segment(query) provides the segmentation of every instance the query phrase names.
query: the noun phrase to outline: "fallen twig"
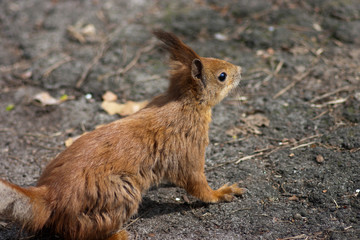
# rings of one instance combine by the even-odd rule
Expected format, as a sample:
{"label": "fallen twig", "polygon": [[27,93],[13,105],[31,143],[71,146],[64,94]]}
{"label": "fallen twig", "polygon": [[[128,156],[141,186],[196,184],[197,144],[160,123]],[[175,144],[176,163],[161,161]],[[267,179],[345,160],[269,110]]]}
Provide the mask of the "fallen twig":
{"label": "fallen twig", "polygon": [[73,60],[70,56],[66,56],[65,58],[57,62],[45,70],[42,76],[44,77],[48,77],[51,73],[53,71],[62,65],[68,62]]}
{"label": "fallen twig", "polygon": [[107,38],[103,40],[99,48],[98,52],[91,62],[87,65],[80,78],[77,82],[76,84],[76,88],[80,88],[86,79],[89,73],[95,64],[101,59],[108,48],[109,47],[108,43],[108,39]]}
{"label": "fallen twig", "polygon": [[322,104],[311,104],[311,107],[321,108],[329,105],[334,105],[343,103],[347,101],[348,99],[348,97],[344,98],[341,98],[334,100],[326,102]]}
{"label": "fallen twig", "polygon": [[346,86],[342,87],[328,93],[322,94],[324,95],[318,96],[309,101],[312,103],[316,102],[317,101],[321,100],[330,96],[339,92],[344,91],[350,91],[355,87],[351,86]]}
{"label": "fallen twig", "polygon": [[0,128],[0,132],[10,132],[15,135],[16,133],[17,132],[13,129],[9,128]]}
{"label": "fallen twig", "polygon": [[296,194],[285,192],[281,194],[281,195],[285,197],[289,197],[296,196],[298,198],[307,198],[308,196],[300,194]]}
{"label": "fallen twig", "polygon": [[133,67],[134,67],[140,58],[142,53],[145,53],[150,51],[154,48],[155,44],[153,43],[149,45],[140,49],[137,51],[135,56],[131,62],[122,69],[117,72],[117,75],[126,73],[128,71]]}
{"label": "fallen twig", "polygon": [[150,51],[154,48],[155,44],[156,43],[150,42],[148,42],[145,47],[143,47],[137,50],[134,57],[125,67],[121,68],[120,68],[114,72],[106,74],[99,76],[98,80],[101,81],[104,79],[126,73],[128,71],[136,65],[140,58],[142,54]]}
{"label": "fallen twig", "polygon": [[344,230],[345,231],[346,231],[352,228],[352,226],[347,226],[349,227],[345,227]]}
{"label": "fallen twig", "polygon": [[10,72],[16,69],[25,69],[30,67],[30,64],[28,62],[22,61],[20,62],[18,62],[14,64],[6,66],[7,65],[0,66],[0,72],[5,73]]}
{"label": "fallen twig", "polygon": [[[207,167],[206,170],[208,172],[220,167],[233,163],[238,164],[243,161],[249,160],[255,157],[262,156],[267,156],[279,150],[289,147],[290,143],[289,145],[276,147],[272,146],[256,150],[251,154],[240,158],[238,159],[225,162],[217,164],[217,165],[211,167]],[[299,143],[322,136],[322,134],[317,134],[307,137],[303,138],[296,142],[291,144],[293,147],[289,149],[293,150],[299,148],[308,146],[316,143],[316,141],[312,141],[308,143],[301,144],[301,145],[296,146],[293,145]]]}
{"label": "fallen twig", "polygon": [[310,139],[317,138],[323,136],[323,134],[317,134],[315,135],[314,135],[300,139],[298,142],[303,142]]}
{"label": "fallen twig", "polygon": [[261,152],[251,155],[246,156],[239,159],[234,163],[237,164],[238,164],[243,161],[248,160],[254,157],[263,155],[264,153],[265,152]]}
{"label": "fallen twig", "polygon": [[214,143],[214,146],[216,146],[220,144],[232,143],[241,141],[247,138],[248,137],[242,137],[244,138],[240,138],[229,140],[230,141],[220,142]]}
{"label": "fallen twig", "polygon": [[276,94],[273,97],[273,99],[275,99],[282,95],[297,84],[299,82],[309,75],[312,69],[309,69],[309,70],[299,75],[294,77],[295,79],[294,81],[281,90]]}
{"label": "fallen twig", "polygon": [[300,239],[307,239],[310,237],[304,234],[300,234],[302,235],[298,235],[293,237],[280,238],[276,240],[285,240]]}
{"label": "fallen twig", "polygon": [[278,64],[276,66],[274,71],[270,71],[266,69],[263,69],[262,72],[268,74],[261,82],[258,83],[253,87],[257,88],[262,84],[268,81],[273,77],[277,75],[283,66],[284,62],[283,60],[280,60]]}
{"label": "fallen twig", "polygon": [[128,228],[130,226],[136,222],[146,214],[150,211],[150,209],[146,211],[140,215],[136,218],[132,220],[132,221],[125,226],[123,226],[122,230],[124,230]]}
{"label": "fallen twig", "polygon": [[38,147],[40,147],[48,150],[61,151],[65,149],[61,147],[50,147],[37,143],[33,143],[35,142],[31,143],[31,145]]}
{"label": "fallen twig", "polygon": [[138,217],[133,220],[124,227],[123,226],[123,230],[124,230],[133,224],[140,219],[143,215],[142,215]]}
{"label": "fallen twig", "polygon": [[230,161],[222,163],[221,163],[211,167],[206,167],[206,172],[209,172],[219,167],[227,165],[236,162],[234,161]]}
{"label": "fallen twig", "polygon": [[24,160],[19,158],[20,157],[10,155],[6,157],[10,158],[8,159],[12,159],[24,165],[30,166],[29,165],[31,164],[29,162],[25,161]]}
{"label": "fallen twig", "polygon": [[297,146],[290,148],[290,150],[294,150],[300,148],[308,146],[316,143],[316,141],[312,141],[312,142],[301,144]]}
{"label": "fallen twig", "polygon": [[56,132],[52,134],[48,134],[48,135],[38,133],[34,133],[28,132],[30,133],[24,133],[23,136],[29,136],[37,138],[55,138],[53,137],[59,136],[63,134],[62,132]]}
{"label": "fallen twig", "polygon": [[282,67],[284,63],[283,59],[282,61],[281,59],[280,61],[276,67],[274,73],[273,72],[274,75],[278,74]]}
{"label": "fallen twig", "polygon": [[313,118],[311,119],[314,120],[315,120],[321,117],[330,111],[328,110],[326,110],[320,113],[320,114]]}
{"label": "fallen twig", "polygon": [[359,151],[360,151],[360,147],[358,148],[356,148],[350,149],[350,152],[353,153]]}
{"label": "fallen twig", "polygon": [[337,200],[333,199],[334,203],[335,203],[336,209],[339,209],[340,207],[336,201]]}
{"label": "fallen twig", "polygon": [[221,163],[211,167],[206,168],[207,173],[208,172],[213,170],[219,167],[227,165],[233,163],[237,164],[243,161],[248,160],[249,160],[254,157],[264,155],[265,153],[266,152],[274,148],[271,147],[270,148],[266,148],[262,150],[263,151],[251,155],[245,156],[239,159],[234,160]]}

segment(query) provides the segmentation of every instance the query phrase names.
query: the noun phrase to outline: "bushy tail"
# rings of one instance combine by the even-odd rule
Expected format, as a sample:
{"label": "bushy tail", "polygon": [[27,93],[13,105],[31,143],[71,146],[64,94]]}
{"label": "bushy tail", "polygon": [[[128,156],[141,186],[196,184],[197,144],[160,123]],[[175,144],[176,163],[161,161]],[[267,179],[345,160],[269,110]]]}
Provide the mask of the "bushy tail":
{"label": "bushy tail", "polygon": [[14,220],[22,225],[27,230],[35,232],[43,228],[51,213],[49,209],[48,205],[44,199],[47,191],[46,187],[35,187],[23,188],[16,185],[8,182],[4,180],[0,179],[0,216],[10,220]]}

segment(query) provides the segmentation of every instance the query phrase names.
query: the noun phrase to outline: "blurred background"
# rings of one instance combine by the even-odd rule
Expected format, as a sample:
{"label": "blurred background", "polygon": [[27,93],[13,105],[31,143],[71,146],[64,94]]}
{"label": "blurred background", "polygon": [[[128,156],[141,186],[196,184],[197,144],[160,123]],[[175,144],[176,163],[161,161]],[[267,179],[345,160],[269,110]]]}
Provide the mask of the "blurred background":
{"label": "blurred background", "polygon": [[[148,192],[139,213],[126,226],[134,239],[360,239],[360,233],[360,176],[360,4],[358,0],[193,0],[166,1],[124,0],[65,0],[1,0],[0,8],[0,177],[21,185],[31,185],[35,183],[44,166],[57,154],[80,135],[98,126],[120,118],[129,113],[110,114],[103,104],[107,101],[138,106],[165,90],[167,86],[167,55],[150,32],[157,28],[175,33],[201,56],[221,58],[243,67],[243,79],[236,91],[214,108],[206,159],[207,174],[211,186],[215,188],[227,182],[238,182],[249,190],[247,195],[228,204],[210,205],[199,203],[181,189],[166,185]],[[16,233],[19,229],[5,221],[0,221],[0,239],[24,239],[30,237]],[[58,239],[44,233],[40,236],[29,236],[35,239]]]}

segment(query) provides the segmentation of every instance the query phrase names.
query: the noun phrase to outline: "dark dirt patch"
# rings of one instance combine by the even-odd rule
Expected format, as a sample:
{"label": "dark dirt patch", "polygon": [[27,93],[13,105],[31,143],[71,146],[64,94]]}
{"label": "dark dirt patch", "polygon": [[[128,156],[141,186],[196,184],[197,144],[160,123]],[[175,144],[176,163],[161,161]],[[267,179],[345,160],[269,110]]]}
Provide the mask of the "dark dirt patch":
{"label": "dark dirt patch", "polygon": [[[166,185],[151,189],[145,196],[139,214],[132,219],[127,227],[133,238],[142,239],[360,239],[360,103],[360,73],[359,26],[360,6],[357,0],[301,1],[234,1],[228,0],[194,1],[46,1],[32,0],[22,1],[2,0],[0,7],[0,176],[22,186],[34,184],[45,165],[64,148],[64,140],[95,128],[94,126],[116,120],[116,116],[109,116],[100,108],[101,96],[107,89],[115,92],[121,100],[142,100],[151,98],[166,88],[166,69],[164,52],[156,47],[141,55],[135,65],[124,74],[105,75],[129,64],[139,50],[149,44],[151,28],[164,28],[179,35],[201,55],[225,59],[242,66],[244,70],[243,80],[237,92],[215,107],[210,133],[211,142],[206,154],[207,174],[211,187],[216,188],[227,182],[238,182],[249,190],[246,195],[230,203],[216,204],[204,204],[191,197],[182,189]],[[259,112],[270,120],[269,127],[260,127],[261,134],[238,134],[235,138],[226,134],[227,129],[243,124],[240,118]],[[57,98],[65,94],[76,97],[57,106],[43,107],[33,103],[30,98],[39,91],[47,91]],[[97,36],[84,43],[80,43],[69,36],[67,27],[77,25],[93,24]],[[15,225],[3,223],[0,229],[0,239],[17,239],[25,237]],[[109,37],[106,48],[98,62],[92,66],[84,83],[77,89],[76,84],[93,59],[98,54],[105,37]],[[59,239],[44,233],[31,239]],[[256,155],[236,164],[236,160],[250,155]],[[94,97],[88,101],[85,97],[86,92]],[[11,104],[15,106],[11,111],[4,110]],[[321,156],[324,161],[318,163],[317,156]]]}

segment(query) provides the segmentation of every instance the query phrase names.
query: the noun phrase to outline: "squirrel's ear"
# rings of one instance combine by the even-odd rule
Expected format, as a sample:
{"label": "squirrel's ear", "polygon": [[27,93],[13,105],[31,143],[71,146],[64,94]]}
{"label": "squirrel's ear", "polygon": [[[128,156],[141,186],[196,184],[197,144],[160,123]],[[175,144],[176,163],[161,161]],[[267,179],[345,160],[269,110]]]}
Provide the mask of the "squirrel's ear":
{"label": "squirrel's ear", "polygon": [[201,80],[201,82],[203,85],[203,87],[206,87],[206,83],[203,74],[203,65],[201,61],[201,60],[196,58],[192,61],[191,72],[192,77],[196,80]]}

